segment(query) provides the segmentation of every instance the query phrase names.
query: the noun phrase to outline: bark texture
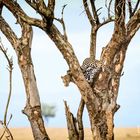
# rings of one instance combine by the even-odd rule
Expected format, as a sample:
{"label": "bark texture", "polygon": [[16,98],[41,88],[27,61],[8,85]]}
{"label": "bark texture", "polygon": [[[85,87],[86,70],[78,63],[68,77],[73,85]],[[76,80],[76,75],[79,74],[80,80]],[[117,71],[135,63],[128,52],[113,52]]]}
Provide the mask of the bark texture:
{"label": "bark texture", "polygon": [[[94,60],[96,63],[96,45],[97,33],[100,28],[104,25],[113,22],[114,24],[114,31],[110,40],[106,46],[102,48],[102,52],[97,66],[100,70],[96,75],[95,73],[94,81],[92,84],[87,81],[72,46],[69,41],[67,37],[66,29],[65,24],[63,17],[64,10],[65,6],[63,6],[62,11],[62,16],[60,19],[56,18],[54,13],[55,5],[55,0],[48,0],[47,5],[43,0],[33,1],[29,0],[25,0],[41,17],[41,19],[37,19],[27,16],[16,1],[0,0],[0,5],[3,4],[12,12],[17,19],[22,28],[22,36],[19,40],[14,33],[7,24],[1,15],[0,24],[2,28],[2,31],[10,41],[17,53],[18,58],[26,89],[27,97],[27,104],[24,111],[27,115],[31,123],[34,134],[35,139],[49,139],[47,135],[43,126],[43,123],[40,112],[40,104],[36,82],[34,74],[33,65],[31,59],[30,53],[31,49],[31,26],[36,26],[43,30],[50,38],[55,44],[58,49],[61,53],[68,64],[69,68],[65,76],[61,76],[66,87],[71,82],[77,85],[81,95],[81,104],[80,102],[77,118],[76,117],[77,122],[74,121],[75,120],[65,101],[65,104],[67,121],[68,125],[69,137],[72,140],[77,139],[82,140],[84,136],[82,120],[82,115],[84,106],[86,106],[88,113],[91,126],[92,136],[93,140],[114,140],[114,135],[113,131],[114,125],[114,116],[115,112],[119,109],[119,106],[116,101],[117,101],[120,79],[122,75],[122,71],[126,53],[129,44],[131,40],[139,28],[140,26],[140,17],[139,0],[133,8],[131,2],[132,1],[120,0],[115,0],[105,1],[105,5],[107,9],[107,18],[101,19],[99,12],[102,8],[97,9],[95,0],[91,0],[88,2],[87,0],[83,0],[84,9],[88,19],[91,26],[90,47],[90,54],[87,58],[94,64]],[[53,22],[55,19],[62,24],[63,32],[64,33],[60,32]],[[130,19],[126,23],[126,6],[128,6],[130,14]],[[114,14],[111,13],[114,6]],[[78,128],[76,128],[77,123],[78,123]]]}
{"label": "bark texture", "polygon": [[27,100],[26,101],[26,105],[23,111],[24,114],[26,114],[30,122],[32,129],[33,135],[35,140],[49,140],[49,138],[47,134],[45,129],[44,124],[41,113],[41,107],[39,95],[37,86],[36,79],[34,74],[34,70],[32,61],[31,56],[31,46],[33,33],[32,28],[30,25],[25,22],[20,18],[20,14],[22,14],[24,13],[20,7],[16,2],[12,1],[4,1],[6,0],[2,1],[3,6],[6,6],[13,14],[17,19],[18,24],[20,24],[21,28],[22,34],[20,38],[18,38],[7,22],[6,22],[2,16],[0,16],[0,22],[1,30],[3,33],[7,38],[12,45],[17,55],[19,65],[23,79],[25,87]]}

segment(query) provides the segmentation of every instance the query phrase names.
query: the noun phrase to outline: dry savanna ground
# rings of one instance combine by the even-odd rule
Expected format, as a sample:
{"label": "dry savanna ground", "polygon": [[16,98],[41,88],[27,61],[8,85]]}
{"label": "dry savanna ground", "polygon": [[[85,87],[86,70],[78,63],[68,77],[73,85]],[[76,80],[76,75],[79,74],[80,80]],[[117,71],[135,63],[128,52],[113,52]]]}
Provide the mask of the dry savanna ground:
{"label": "dry savanna ground", "polygon": [[[115,140],[140,140],[140,129],[136,128],[115,128]],[[32,133],[30,128],[12,128],[10,129],[13,135],[14,139],[15,140],[33,140],[33,138]],[[67,129],[65,128],[47,128],[47,131],[51,139],[52,140],[68,140],[68,138]],[[90,129],[86,128],[85,131],[85,140],[91,140],[91,138]],[[3,129],[0,129],[0,134],[2,134]],[[6,140],[4,137],[2,140]]]}

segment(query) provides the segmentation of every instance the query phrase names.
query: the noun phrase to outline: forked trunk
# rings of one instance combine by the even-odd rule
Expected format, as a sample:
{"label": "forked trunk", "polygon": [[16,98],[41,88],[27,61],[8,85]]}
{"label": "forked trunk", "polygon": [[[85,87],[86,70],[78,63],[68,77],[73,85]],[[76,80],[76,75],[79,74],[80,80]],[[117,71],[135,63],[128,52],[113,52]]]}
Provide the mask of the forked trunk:
{"label": "forked trunk", "polygon": [[[108,45],[103,51],[104,54],[101,56],[102,66],[102,70],[95,81],[92,88],[95,95],[99,102],[98,109],[96,110],[94,110],[94,117],[91,117],[90,113],[89,115],[91,124],[91,128],[93,137],[94,140],[114,140],[114,131],[113,133],[114,125],[114,116],[115,112],[119,109],[119,105],[117,104],[118,90],[119,90],[120,78],[122,75],[123,63],[124,63],[126,51],[130,40],[124,40],[124,42],[120,42],[120,44],[116,44],[116,42],[115,41],[111,41]],[[111,51],[111,54],[115,54],[111,62],[109,56],[111,57],[110,52],[108,48],[112,48],[111,47],[117,46],[118,49],[119,47],[119,51],[116,51],[115,49]],[[87,108],[88,110],[88,105]]]}

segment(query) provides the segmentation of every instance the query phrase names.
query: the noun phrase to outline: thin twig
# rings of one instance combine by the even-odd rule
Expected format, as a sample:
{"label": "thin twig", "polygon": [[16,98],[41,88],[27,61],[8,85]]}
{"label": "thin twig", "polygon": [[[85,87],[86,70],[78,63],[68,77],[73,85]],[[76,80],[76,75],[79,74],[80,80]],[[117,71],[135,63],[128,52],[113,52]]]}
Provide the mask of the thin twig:
{"label": "thin twig", "polygon": [[62,16],[61,19],[55,18],[54,19],[62,24],[63,31],[64,35],[64,40],[67,41],[68,39],[66,31],[66,28],[63,16],[64,14],[64,10],[67,5],[66,3],[64,6],[63,4],[61,15]]}
{"label": "thin twig", "polygon": [[7,121],[7,125],[5,125],[1,120],[0,123],[4,128],[3,134],[1,135],[0,140],[2,139],[6,131],[9,135],[8,137],[11,137],[11,140],[13,140],[13,138],[12,134],[8,128],[8,126],[12,118],[12,113],[11,115],[8,122]]}
{"label": "thin twig", "polygon": [[135,13],[139,5],[140,1],[140,0],[138,0],[132,13],[131,16],[132,17]]}
{"label": "thin twig", "polygon": [[105,2],[105,7],[107,8],[108,12],[108,18],[112,17],[111,16],[110,12],[111,13],[112,12],[113,13],[111,10],[111,8],[112,0],[110,0],[108,6],[107,4],[107,0]]}
{"label": "thin twig", "polygon": [[0,49],[3,53],[8,63],[8,68],[7,68],[9,72],[9,93],[7,102],[5,111],[4,116],[4,122],[0,121],[2,122],[0,122],[5,129],[1,137],[0,136],[0,140],[2,139],[6,131],[8,135],[9,136],[7,137],[5,138],[10,139],[8,137],[10,137],[11,140],[13,140],[13,137],[10,131],[7,126],[8,126],[9,123],[12,117],[12,114],[10,117],[8,123],[7,122],[7,115],[10,101],[11,97],[12,89],[12,74],[13,66],[13,62],[12,58],[9,58],[7,54],[7,49],[5,49],[3,45],[1,39],[0,42]]}
{"label": "thin twig", "polygon": [[62,14],[62,19],[61,17],[63,29],[64,35],[64,40],[67,41],[68,39],[66,32],[66,29],[64,20],[63,16],[64,14],[64,10],[67,5],[64,5],[62,9],[61,16]]}
{"label": "thin twig", "polygon": [[100,23],[98,27],[98,29],[104,25],[105,25],[109,23],[114,21],[115,19],[114,20],[111,16],[109,19],[104,20],[104,22]]}
{"label": "thin twig", "polygon": [[4,123],[5,127],[7,122],[6,120],[7,118],[7,114],[10,101],[11,97],[12,89],[12,74],[13,66],[13,62],[12,58],[9,58],[7,54],[7,49],[5,49],[1,41],[0,42],[0,49],[3,53],[4,54],[6,59],[8,63],[9,78],[9,93],[7,102],[4,116]]}

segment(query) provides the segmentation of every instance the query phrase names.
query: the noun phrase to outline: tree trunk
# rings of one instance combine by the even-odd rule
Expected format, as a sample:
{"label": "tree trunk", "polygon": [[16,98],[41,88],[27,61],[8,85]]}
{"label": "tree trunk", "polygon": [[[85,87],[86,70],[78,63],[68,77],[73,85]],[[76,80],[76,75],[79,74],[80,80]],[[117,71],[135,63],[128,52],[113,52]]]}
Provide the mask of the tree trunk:
{"label": "tree trunk", "polygon": [[[98,77],[95,81],[92,88],[97,99],[98,99],[99,103],[98,109],[94,111],[94,118],[91,116],[90,115],[91,128],[94,140],[114,140],[114,135],[113,131],[114,127],[114,116],[115,112],[119,109],[119,105],[117,105],[117,99],[119,87],[120,79],[122,71],[125,58],[126,51],[130,40],[124,39],[122,40],[120,36],[116,36],[119,38],[113,38],[107,46],[107,47],[103,49],[103,56],[102,54],[101,59],[103,62],[102,66],[102,70],[100,73]],[[115,41],[117,40],[118,42]],[[114,57],[113,55],[114,53]],[[111,60],[112,58],[112,62]]]}
{"label": "tree trunk", "polygon": [[[18,38],[9,25],[1,16],[0,19],[0,24],[2,28],[1,29],[12,45],[17,55],[18,61],[19,66],[21,71],[25,87],[27,100],[26,102],[26,106],[23,112],[26,114],[29,120],[32,127],[32,130],[35,140],[49,140],[49,138],[46,132],[44,124],[41,113],[41,107],[39,95],[37,86],[36,79],[34,74],[34,70],[31,58],[31,52],[32,38],[33,34],[32,27],[23,21],[21,20],[18,21],[21,26],[22,30],[22,33],[21,38]],[[10,8],[14,8],[11,6],[10,4]],[[13,1],[8,1],[8,2],[12,2]],[[5,3],[8,4],[7,2]]]}
{"label": "tree trunk", "polygon": [[34,73],[34,70],[30,54],[30,48],[26,48],[22,50],[22,54],[19,53],[18,57],[19,59],[19,64],[21,71],[25,87],[27,99],[25,109],[24,107],[23,113],[26,114],[30,122],[32,129],[33,135],[35,140],[49,140],[49,138],[47,134],[44,126],[44,122],[42,118],[41,110],[41,106],[40,101],[38,90],[36,80]]}

